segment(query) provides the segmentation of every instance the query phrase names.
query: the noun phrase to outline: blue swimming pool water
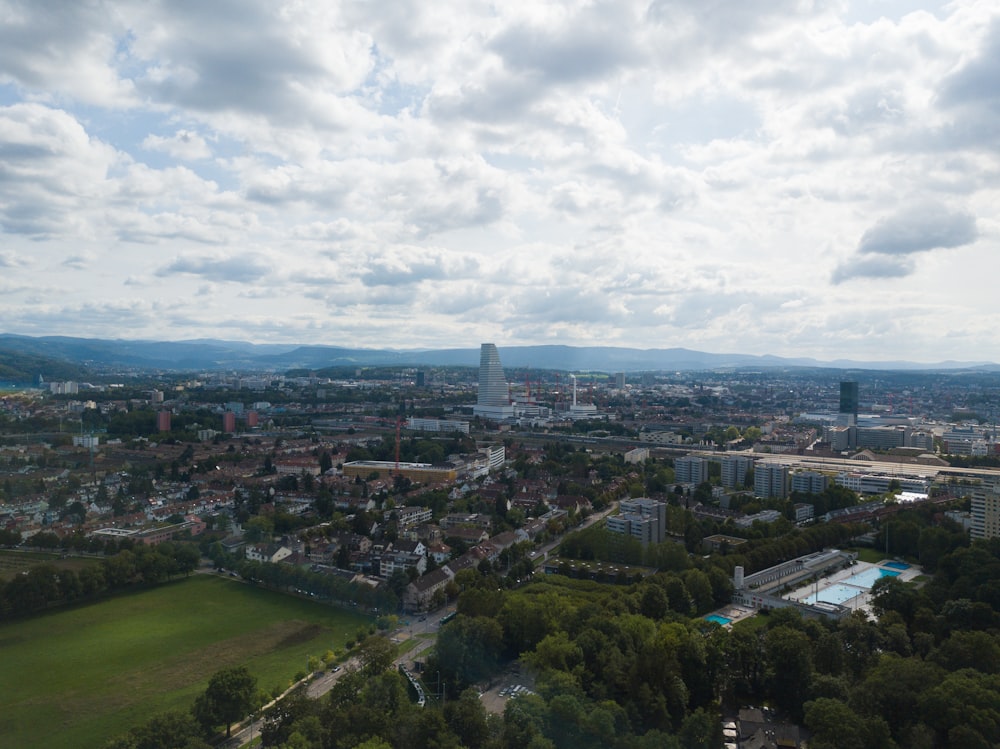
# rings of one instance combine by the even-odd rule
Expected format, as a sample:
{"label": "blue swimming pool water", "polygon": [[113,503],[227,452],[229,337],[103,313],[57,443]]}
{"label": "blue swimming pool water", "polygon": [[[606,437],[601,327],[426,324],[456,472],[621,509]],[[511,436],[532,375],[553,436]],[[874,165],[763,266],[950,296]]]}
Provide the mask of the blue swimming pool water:
{"label": "blue swimming pool water", "polygon": [[715,622],[722,625],[730,624],[732,620],[728,618],[719,615],[714,614],[703,617],[705,620]]}
{"label": "blue swimming pool water", "polygon": [[844,604],[869,591],[874,583],[882,577],[895,577],[901,574],[897,571],[881,569],[877,567],[871,567],[842,581],[832,585],[806,597],[803,602],[812,604],[818,602],[822,602],[838,604]]}
{"label": "blue swimming pool water", "polygon": [[817,602],[822,602],[838,604],[843,604],[858,596],[863,594],[865,590],[852,586],[839,583],[830,586],[822,590],[817,594],[812,594],[804,599],[805,603],[813,604]]}
{"label": "blue swimming pool water", "polygon": [[910,569],[910,565],[905,563],[899,562],[886,562],[882,566],[898,570],[905,570]]}
{"label": "blue swimming pool water", "polygon": [[877,567],[871,567],[842,581],[843,584],[856,586],[870,589],[875,582],[882,577],[887,576],[898,576],[901,572],[881,569]]}

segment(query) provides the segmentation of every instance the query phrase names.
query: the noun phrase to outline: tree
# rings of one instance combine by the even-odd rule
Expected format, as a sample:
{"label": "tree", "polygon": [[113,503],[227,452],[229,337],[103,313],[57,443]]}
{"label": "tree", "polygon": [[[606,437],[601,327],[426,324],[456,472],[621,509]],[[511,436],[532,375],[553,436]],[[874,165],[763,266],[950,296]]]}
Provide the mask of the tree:
{"label": "tree", "polygon": [[256,678],[243,666],[219,670],[211,678],[205,692],[197,698],[193,710],[196,719],[207,729],[220,724],[226,724],[227,739],[231,734],[232,723],[240,720],[255,707],[254,703],[257,693]]}
{"label": "tree", "polygon": [[191,714],[180,712],[168,712],[149,719],[145,723],[130,730],[127,735],[114,740],[107,745],[105,749],[178,749],[208,749],[208,744],[203,741],[199,735],[199,726]]}
{"label": "tree", "polygon": [[808,636],[803,633],[786,626],[779,626],[768,631],[765,637],[765,651],[768,681],[772,696],[779,707],[791,713],[796,719],[800,719],[802,702],[813,673],[811,646]]}
{"label": "tree", "polygon": [[396,646],[385,637],[380,635],[372,635],[363,639],[359,644],[357,656],[361,664],[361,672],[368,677],[376,676],[390,668],[396,655]]}

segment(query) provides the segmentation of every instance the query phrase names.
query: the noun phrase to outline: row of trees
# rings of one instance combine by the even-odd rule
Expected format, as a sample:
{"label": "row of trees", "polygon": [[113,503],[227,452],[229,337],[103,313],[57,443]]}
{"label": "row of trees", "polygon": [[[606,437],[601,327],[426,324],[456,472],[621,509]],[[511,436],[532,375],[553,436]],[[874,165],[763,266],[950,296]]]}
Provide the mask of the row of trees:
{"label": "row of trees", "polygon": [[44,563],[33,566],[0,585],[0,620],[28,616],[53,607],[90,599],[137,584],[157,584],[179,575],[187,575],[198,566],[200,555],[196,548],[188,544],[163,543],[153,547],[139,545],[131,550],[124,550],[113,556],[91,562],[77,571],[50,563]]}
{"label": "row of trees", "polygon": [[218,567],[232,570],[251,583],[282,591],[296,591],[322,600],[344,605],[358,606],[366,610],[397,611],[401,598],[392,586],[380,586],[376,588],[360,583],[355,583],[338,576],[314,571],[300,566],[251,561],[239,556],[227,554],[217,543],[207,549],[207,554]]}

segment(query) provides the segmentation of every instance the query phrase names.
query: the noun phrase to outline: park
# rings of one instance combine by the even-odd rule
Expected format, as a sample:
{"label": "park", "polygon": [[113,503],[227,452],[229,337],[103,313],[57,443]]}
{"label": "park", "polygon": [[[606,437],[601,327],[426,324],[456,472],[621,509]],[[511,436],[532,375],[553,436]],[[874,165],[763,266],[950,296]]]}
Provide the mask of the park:
{"label": "park", "polygon": [[327,651],[341,649],[372,622],[369,617],[215,576],[197,575],[186,579],[92,603],[0,625],[0,639],[4,655],[0,668],[0,745],[79,749],[103,746],[107,740],[158,713],[170,710],[188,710],[214,673],[225,667],[246,666],[265,691],[283,690],[314,659]]}

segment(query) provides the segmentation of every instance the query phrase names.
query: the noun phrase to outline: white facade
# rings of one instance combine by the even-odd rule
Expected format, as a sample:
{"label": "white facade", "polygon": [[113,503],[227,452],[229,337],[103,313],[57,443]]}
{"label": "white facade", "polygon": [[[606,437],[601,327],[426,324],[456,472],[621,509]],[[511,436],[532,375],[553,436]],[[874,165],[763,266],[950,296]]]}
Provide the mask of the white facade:
{"label": "white facade", "polygon": [[481,355],[478,385],[477,405],[494,407],[499,406],[510,406],[510,400],[508,387],[496,346],[491,343],[482,343],[481,348]]}
{"label": "white facade", "polygon": [[445,433],[458,432],[469,435],[470,429],[469,421],[432,419],[411,417],[407,421],[406,425],[408,429],[419,431],[438,433]]}

